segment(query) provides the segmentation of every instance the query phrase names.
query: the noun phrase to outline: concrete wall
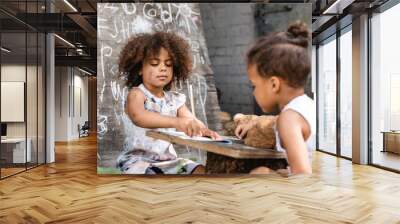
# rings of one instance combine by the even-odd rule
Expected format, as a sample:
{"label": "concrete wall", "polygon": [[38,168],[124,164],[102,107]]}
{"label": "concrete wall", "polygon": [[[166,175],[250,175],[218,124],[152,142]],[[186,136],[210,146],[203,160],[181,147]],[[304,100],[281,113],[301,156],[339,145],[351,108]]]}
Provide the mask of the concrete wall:
{"label": "concrete wall", "polygon": [[220,93],[219,103],[222,111],[225,111],[234,114],[238,112],[247,113],[254,113],[254,101],[252,95],[252,91],[246,73],[245,53],[249,46],[256,38],[256,24],[254,18],[254,4],[242,3],[244,4],[230,4],[212,3],[210,4],[200,4],[205,36],[211,62],[211,66],[215,76],[216,87]]}

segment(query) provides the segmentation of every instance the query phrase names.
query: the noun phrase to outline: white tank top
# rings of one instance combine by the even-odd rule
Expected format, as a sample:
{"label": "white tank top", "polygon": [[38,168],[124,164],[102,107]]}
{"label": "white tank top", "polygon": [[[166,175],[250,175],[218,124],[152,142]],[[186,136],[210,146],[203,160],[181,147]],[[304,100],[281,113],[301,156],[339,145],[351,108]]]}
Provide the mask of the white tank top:
{"label": "white tank top", "polygon": [[[315,105],[313,100],[306,95],[304,94],[293,99],[282,109],[281,113],[286,110],[290,109],[300,114],[308,123],[310,127],[310,135],[306,141],[307,148],[309,156],[309,161],[312,162],[312,155],[315,148],[316,119],[316,110]],[[280,143],[281,143],[278,131],[275,125],[276,145],[276,149],[286,153],[286,150],[282,147]]]}

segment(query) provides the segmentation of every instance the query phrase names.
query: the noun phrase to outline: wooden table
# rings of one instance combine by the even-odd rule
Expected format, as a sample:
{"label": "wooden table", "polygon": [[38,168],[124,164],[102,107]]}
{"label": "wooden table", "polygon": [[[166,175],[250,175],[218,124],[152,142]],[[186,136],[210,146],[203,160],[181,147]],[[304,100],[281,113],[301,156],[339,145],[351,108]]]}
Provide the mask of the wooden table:
{"label": "wooden table", "polygon": [[264,149],[256,148],[245,145],[240,140],[231,142],[233,144],[219,142],[201,141],[186,139],[163,132],[155,131],[147,131],[146,135],[153,138],[167,141],[175,144],[188,146],[207,151],[206,171],[211,174],[226,173],[248,173],[253,169],[260,166],[265,166],[274,170],[286,168],[287,164],[284,153],[271,149]]}
{"label": "wooden table", "polygon": [[[31,162],[32,158],[31,148],[32,146],[32,142],[31,138],[4,138],[6,139],[1,139],[1,151],[2,149],[0,161],[1,160],[3,160],[2,164],[15,164],[13,165],[17,164],[25,166],[26,161],[27,162]],[[27,147],[24,146],[27,145]]]}
{"label": "wooden table", "polygon": [[400,154],[400,131],[383,131],[381,132],[383,135],[383,148],[382,152],[390,152]]}

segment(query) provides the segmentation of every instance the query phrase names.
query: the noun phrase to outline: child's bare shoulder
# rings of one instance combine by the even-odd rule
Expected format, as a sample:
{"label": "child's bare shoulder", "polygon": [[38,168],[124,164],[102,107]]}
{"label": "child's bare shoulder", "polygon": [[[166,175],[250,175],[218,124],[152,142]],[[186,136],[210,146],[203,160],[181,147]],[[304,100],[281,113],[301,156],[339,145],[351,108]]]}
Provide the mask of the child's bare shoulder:
{"label": "child's bare shoulder", "polygon": [[291,109],[287,109],[280,113],[277,119],[277,124],[279,128],[288,128],[295,125],[300,125],[305,121],[301,114],[300,114],[294,110]]}
{"label": "child's bare shoulder", "polygon": [[285,135],[286,137],[290,138],[290,136],[300,130],[302,134],[305,139],[309,138],[310,132],[310,125],[302,115],[296,111],[291,109],[288,109],[284,111],[278,116],[277,124],[277,128],[279,133],[281,137]]}
{"label": "child's bare shoulder", "polygon": [[137,87],[133,87],[129,92],[127,97],[127,101],[143,101],[145,100],[145,96],[143,92]]}

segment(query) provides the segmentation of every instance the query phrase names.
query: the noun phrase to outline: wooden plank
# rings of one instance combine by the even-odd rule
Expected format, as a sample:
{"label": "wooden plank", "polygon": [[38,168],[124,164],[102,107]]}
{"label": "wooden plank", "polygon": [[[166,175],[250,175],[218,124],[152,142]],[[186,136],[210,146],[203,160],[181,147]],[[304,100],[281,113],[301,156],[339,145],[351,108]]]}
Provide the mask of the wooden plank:
{"label": "wooden plank", "polygon": [[175,144],[184,145],[196,148],[210,152],[238,159],[257,159],[261,158],[276,159],[280,159],[285,158],[284,153],[271,149],[264,149],[256,148],[234,142],[232,144],[228,144],[219,142],[210,142],[191,140],[180,138],[180,137],[157,131],[147,131],[146,134],[147,136],[152,138],[164,140]]}

